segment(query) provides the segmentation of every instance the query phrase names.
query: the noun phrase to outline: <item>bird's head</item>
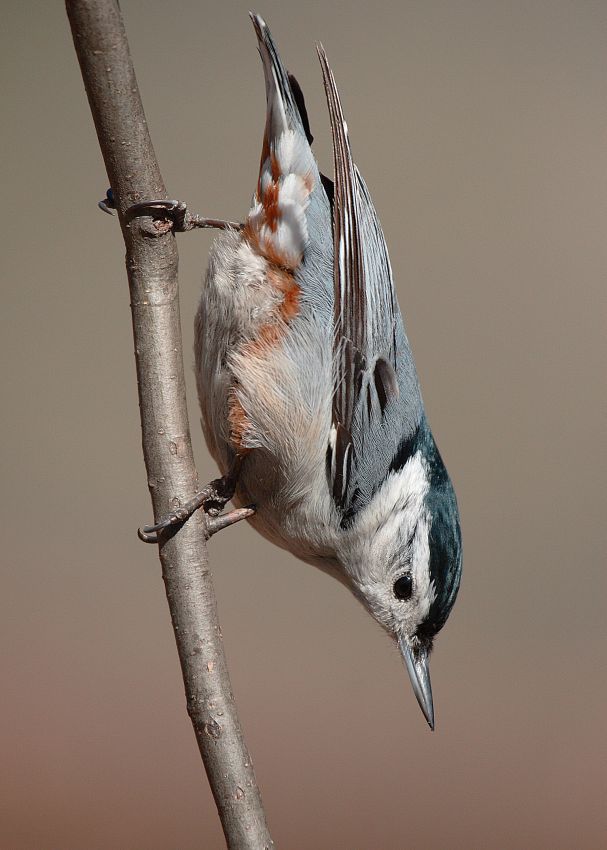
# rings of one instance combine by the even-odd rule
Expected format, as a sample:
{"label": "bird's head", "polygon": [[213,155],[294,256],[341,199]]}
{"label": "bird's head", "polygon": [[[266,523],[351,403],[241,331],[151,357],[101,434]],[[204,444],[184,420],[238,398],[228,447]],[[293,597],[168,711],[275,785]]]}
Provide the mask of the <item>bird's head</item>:
{"label": "bird's head", "polygon": [[461,535],[456,497],[445,467],[429,430],[422,427],[412,442],[408,455],[399,468],[392,470],[368,504],[361,509],[347,531],[347,542],[342,552],[342,564],[354,592],[373,616],[397,642],[407,668],[415,694],[430,727],[434,729],[434,714],[428,662],[434,638],[446,621],[456,598],[461,576]]}

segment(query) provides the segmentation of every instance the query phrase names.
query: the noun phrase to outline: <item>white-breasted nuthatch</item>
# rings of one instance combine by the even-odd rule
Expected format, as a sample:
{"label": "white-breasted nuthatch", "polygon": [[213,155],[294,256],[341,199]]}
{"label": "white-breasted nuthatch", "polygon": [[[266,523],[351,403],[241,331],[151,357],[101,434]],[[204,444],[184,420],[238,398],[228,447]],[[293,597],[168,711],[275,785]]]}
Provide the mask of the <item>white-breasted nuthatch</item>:
{"label": "white-breasted nuthatch", "polygon": [[448,617],[458,590],[461,572],[461,540],[456,496],[426,419],[413,359],[398,306],[383,232],[366,186],[352,158],[346,125],[333,75],[321,45],[318,49],[328,103],[334,154],[334,182],[321,175],[311,149],[312,138],[301,88],[284,67],[267,26],[260,16],[251,14],[265,73],[267,112],[259,177],[251,209],[242,229],[225,228],[213,245],[195,326],[195,365],[205,436],[210,451],[225,476],[238,465],[235,502],[257,507],[249,522],[267,539],[342,580],[399,645],[417,698],[431,729],[435,725],[428,662],[433,639]]}

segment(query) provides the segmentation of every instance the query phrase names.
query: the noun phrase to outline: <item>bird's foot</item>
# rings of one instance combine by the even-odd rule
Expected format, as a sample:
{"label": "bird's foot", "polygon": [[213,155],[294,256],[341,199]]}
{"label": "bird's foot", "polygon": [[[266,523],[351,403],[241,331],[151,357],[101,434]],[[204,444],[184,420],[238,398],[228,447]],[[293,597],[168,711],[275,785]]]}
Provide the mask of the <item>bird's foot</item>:
{"label": "bird's foot", "polygon": [[198,215],[194,215],[189,212],[186,204],[182,201],[174,200],[153,199],[144,201],[133,205],[126,210],[125,217],[127,221],[142,215],[149,215],[168,220],[172,223],[174,232],[184,232],[198,228],[232,229],[239,230],[244,226],[240,223],[219,219],[206,218]]}
{"label": "bird's foot", "polygon": [[[151,217],[169,222],[174,232],[184,232],[199,228],[233,229],[238,230],[243,229],[243,224],[226,220],[209,218],[191,214],[184,202],[176,200],[150,199],[132,205],[125,211],[125,221],[130,221],[139,216],[147,215]],[[98,206],[106,213],[113,214],[115,209],[115,201],[111,187],[103,200],[99,201]]]}
{"label": "bird's foot", "polygon": [[241,459],[237,458],[232,468],[228,474],[211,482],[184,504],[170,512],[155,524],[138,529],[138,536],[145,543],[159,543],[162,532],[166,533],[172,529],[174,533],[198,510],[202,507],[206,515],[206,532],[208,537],[225,528],[251,516],[255,513],[255,506],[234,509],[226,513],[222,513],[226,505],[234,495],[241,464]]}

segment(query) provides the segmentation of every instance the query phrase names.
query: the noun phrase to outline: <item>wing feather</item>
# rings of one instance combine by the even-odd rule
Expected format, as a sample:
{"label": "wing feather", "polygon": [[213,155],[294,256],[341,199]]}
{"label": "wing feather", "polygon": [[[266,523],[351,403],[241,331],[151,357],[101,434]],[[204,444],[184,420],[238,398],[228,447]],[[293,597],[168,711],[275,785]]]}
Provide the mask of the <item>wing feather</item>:
{"label": "wing feather", "polygon": [[352,158],[348,132],[334,77],[323,48],[319,45],[318,50],[328,105],[334,152],[333,242],[334,250],[334,365],[333,425],[338,438],[329,446],[335,457],[327,467],[335,472],[330,482],[334,499],[344,511],[351,511],[355,495],[368,490],[360,481],[361,457],[366,439],[375,433],[391,400],[398,398],[399,388],[396,372],[396,339],[398,308],[396,304],[391,271],[383,234],[366,186]]}

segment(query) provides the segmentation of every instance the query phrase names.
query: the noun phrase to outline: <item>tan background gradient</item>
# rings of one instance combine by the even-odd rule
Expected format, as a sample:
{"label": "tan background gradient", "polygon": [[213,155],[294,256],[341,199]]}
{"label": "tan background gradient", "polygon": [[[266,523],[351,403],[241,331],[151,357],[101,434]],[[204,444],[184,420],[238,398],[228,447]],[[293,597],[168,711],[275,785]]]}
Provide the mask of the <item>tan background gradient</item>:
{"label": "tan background gradient", "polygon": [[[428,732],[394,647],[339,583],[264,543],[244,524],[212,541],[212,562],[233,683],[277,845],[292,850],[593,849],[607,846],[605,470],[605,299],[607,184],[607,6],[604,2],[291,2],[264,1],[262,8],[287,62],[305,91],[320,163],[331,170],[328,123],[314,41],[323,40],[338,79],[355,153],[382,219],[431,422],[457,488],[464,530],[465,570],[460,598],[432,657],[438,731]],[[4,850],[177,850],[221,847],[221,834],[189,725],[156,551],[139,543],[134,529],[151,516],[141,451],[123,247],[117,223],[95,209],[108,187],[61,3],[4,3],[2,19],[2,328],[2,502],[0,847]],[[263,78],[245,3],[122,1],[152,136],[170,193],[208,216],[243,217],[255,184],[264,118]],[[201,438],[192,379],[192,321],[211,234],[180,236],[183,319],[193,433],[201,480],[215,475]]]}

